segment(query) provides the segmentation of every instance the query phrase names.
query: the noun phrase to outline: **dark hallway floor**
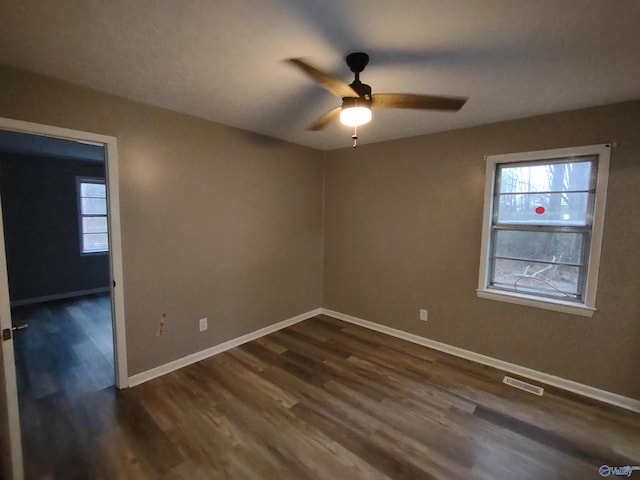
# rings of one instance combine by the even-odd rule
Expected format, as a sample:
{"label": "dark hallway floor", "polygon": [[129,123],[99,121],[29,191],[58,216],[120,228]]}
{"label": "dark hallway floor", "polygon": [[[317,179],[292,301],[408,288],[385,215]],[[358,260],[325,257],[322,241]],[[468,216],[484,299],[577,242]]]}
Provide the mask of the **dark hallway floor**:
{"label": "dark hallway floor", "polygon": [[104,406],[92,405],[96,398],[100,398],[105,389],[110,390],[114,388],[114,361],[110,295],[93,295],[84,297],[12,308],[12,319],[14,326],[27,323],[29,328],[15,331],[14,341],[23,449],[25,460],[26,478],[40,478],[43,473],[54,471],[58,465],[77,452],[97,427],[96,418],[106,413],[98,411]]}

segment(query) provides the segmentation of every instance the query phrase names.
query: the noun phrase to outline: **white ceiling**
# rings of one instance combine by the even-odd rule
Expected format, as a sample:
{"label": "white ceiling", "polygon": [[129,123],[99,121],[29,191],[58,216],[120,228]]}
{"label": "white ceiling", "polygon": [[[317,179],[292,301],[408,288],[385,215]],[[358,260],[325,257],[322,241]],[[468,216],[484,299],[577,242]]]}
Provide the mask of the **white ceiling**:
{"label": "white ceiling", "polygon": [[320,115],[341,102],[281,60],[300,56],[350,82],[352,75],[342,58],[351,51],[365,51],[372,56],[361,79],[372,86],[373,92],[438,94],[471,97],[459,113],[448,113],[377,109],[370,124],[359,129],[360,143],[369,143],[532,115],[640,98],[640,1],[634,0],[259,0],[24,0],[0,2],[0,62],[167,108],[320,149],[331,149],[350,146],[352,129],[337,124],[321,132],[306,132],[305,127]]}

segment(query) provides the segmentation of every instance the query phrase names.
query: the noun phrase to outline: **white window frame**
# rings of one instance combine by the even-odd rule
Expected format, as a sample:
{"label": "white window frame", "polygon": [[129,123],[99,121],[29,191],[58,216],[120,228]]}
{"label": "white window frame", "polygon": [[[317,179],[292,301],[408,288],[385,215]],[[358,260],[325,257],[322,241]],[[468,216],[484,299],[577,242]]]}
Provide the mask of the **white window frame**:
{"label": "white window frame", "polygon": [[[611,144],[596,145],[527,152],[487,156],[486,161],[486,171],[480,269],[477,295],[481,298],[572,314],[591,317],[596,310],[595,306],[602,240],[610,158]],[[532,294],[500,290],[489,286],[490,277],[491,233],[492,227],[495,180],[497,168],[499,164],[570,158],[579,156],[597,156],[597,171],[593,217],[584,297],[582,302],[577,302],[543,297]]]}
{"label": "white window frame", "polygon": [[86,217],[98,216],[107,218],[107,235],[110,241],[109,232],[108,207],[108,198],[105,197],[105,202],[107,209],[106,213],[103,215],[87,215],[82,213],[82,202],[81,185],[84,183],[88,183],[101,184],[105,185],[105,193],[106,191],[106,179],[101,177],[95,177],[77,176],[76,179],[77,203],[79,232],[80,252],[81,256],[100,255],[104,255],[109,253],[109,246],[103,250],[98,250],[84,251],[84,241],[83,234],[84,236],[83,218]]}

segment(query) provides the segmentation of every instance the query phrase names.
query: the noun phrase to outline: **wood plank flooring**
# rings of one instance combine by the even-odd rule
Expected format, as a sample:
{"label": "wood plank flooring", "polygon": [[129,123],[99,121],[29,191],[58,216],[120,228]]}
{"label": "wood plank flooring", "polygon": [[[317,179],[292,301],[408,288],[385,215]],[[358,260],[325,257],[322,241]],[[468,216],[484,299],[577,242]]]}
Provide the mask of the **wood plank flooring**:
{"label": "wood plank flooring", "polygon": [[542,398],[503,385],[501,372],[321,315],[123,392],[109,388],[87,393],[72,404],[70,433],[80,438],[51,471],[38,465],[26,465],[33,478],[214,479],[579,479],[600,478],[599,466],[640,465],[640,415],[548,387]]}
{"label": "wood plank flooring", "polygon": [[104,430],[96,418],[103,415],[103,411],[93,411],[95,401],[103,397],[110,390],[109,397],[113,398],[114,365],[110,297],[106,295],[92,295],[84,297],[12,308],[12,321],[14,325],[28,324],[28,329],[16,331],[14,335],[16,370],[23,446],[27,478],[41,478],[67,461],[67,457],[82,448],[85,441]]}

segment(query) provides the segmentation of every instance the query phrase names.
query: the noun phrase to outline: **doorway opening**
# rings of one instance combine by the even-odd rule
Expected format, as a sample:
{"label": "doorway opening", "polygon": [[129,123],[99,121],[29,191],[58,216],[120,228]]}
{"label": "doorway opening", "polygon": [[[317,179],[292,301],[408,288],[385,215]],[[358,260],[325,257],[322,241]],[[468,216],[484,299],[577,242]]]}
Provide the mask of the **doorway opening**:
{"label": "doorway opening", "polygon": [[128,387],[125,348],[116,143],[115,138],[0,118],[0,202],[2,209],[0,232],[1,254],[6,257],[7,269],[0,269],[0,301],[3,335],[13,337],[3,342],[3,352],[13,472],[16,479],[22,477],[22,456],[29,476],[44,476],[55,472],[58,462],[67,462],[99,425],[105,404],[114,398],[114,388]]}

